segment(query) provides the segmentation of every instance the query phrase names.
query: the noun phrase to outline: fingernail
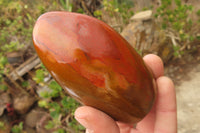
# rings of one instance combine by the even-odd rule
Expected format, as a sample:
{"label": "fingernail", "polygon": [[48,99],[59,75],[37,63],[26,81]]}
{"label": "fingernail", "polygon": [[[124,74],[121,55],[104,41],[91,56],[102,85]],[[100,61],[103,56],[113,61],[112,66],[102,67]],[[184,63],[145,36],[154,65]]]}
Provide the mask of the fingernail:
{"label": "fingernail", "polygon": [[91,127],[93,125],[89,124],[91,123],[88,119],[88,112],[83,111],[79,109],[78,108],[75,112],[75,119],[82,125],[86,128],[86,133],[93,133],[94,132]]}
{"label": "fingernail", "polygon": [[75,115],[75,119],[82,125],[87,129],[86,132],[87,133],[93,133],[93,129],[92,131],[89,123],[85,115],[85,114],[78,113]]}
{"label": "fingernail", "polygon": [[75,116],[75,119],[86,128],[90,127],[89,126],[88,121],[84,118],[82,118]]}
{"label": "fingernail", "polygon": [[87,117],[87,112],[80,110],[80,108],[78,108],[75,112],[74,116],[75,114],[75,118],[82,119],[88,118]]}

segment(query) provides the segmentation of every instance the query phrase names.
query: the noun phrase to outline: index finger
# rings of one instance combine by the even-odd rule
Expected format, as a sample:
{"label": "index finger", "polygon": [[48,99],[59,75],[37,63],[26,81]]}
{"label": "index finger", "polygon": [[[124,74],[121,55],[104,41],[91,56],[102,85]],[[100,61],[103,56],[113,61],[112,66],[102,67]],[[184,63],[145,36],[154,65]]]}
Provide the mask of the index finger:
{"label": "index finger", "polygon": [[177,131],[177,121],[176,104],[176,97],[174,85],[171,79],[168,78],[163,76],[157,79],[157,84],[159,89],[158,90],[158,97],[156,101],[156,108],[155,106],[156,112],[155,130],[155,133],[165,132],[166,133],[176,133]]}

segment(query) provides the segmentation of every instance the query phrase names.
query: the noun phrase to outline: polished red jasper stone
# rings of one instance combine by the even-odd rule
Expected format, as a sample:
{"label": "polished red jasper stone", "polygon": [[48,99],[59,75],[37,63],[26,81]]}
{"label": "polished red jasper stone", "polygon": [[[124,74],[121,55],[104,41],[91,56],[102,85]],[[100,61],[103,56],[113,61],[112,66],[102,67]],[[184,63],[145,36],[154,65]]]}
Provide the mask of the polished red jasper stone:
{"label": "polished red jasper stone", "polygon": [[35,48],[41,60],[51,74],[55,79],[70,95],[83,104],[94,107],[106,113],[116,120],[129,123],[134,123],[140,121],[150,110],[155,100],[156,94],[156,89],[154,85],[154,80],[151,74],[145,65],[142,59],[126,40],[122,38],[119,34],[106,24],[98,19],[84,15],[75,13],[63,12],[48,12],[39,17],[35,25],[33,32],[33,40]]}

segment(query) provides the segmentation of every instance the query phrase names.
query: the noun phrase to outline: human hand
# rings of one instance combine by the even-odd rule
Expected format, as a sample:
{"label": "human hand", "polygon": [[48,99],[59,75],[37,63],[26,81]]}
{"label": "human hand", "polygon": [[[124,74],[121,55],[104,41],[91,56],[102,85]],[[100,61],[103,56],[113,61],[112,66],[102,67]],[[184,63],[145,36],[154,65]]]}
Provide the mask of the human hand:
{"label": "human hand", "polygon": [[76,110],[75,115],[76,120],[80,122],[85,128],[86,126],[86,132],[89,133],[176,133],[177,131],[177,122],[176,103],[176,99],[174,85],[170,78],[163,76],[164,72],[163,62],[162,61],[158,56],[150,54],[151,55],[148,55],[143,58],[145,62],[151,69],[153,73],[156,80],[158,91],[157,98],[155,104],[145,118],[138,123],[137,124],[135,128],[134,129],[134,125],[127,124],[119,122],[114,121],[111,117],[101,111],[98,110],[94,108],[88,106],[84,106],[80,107]]}

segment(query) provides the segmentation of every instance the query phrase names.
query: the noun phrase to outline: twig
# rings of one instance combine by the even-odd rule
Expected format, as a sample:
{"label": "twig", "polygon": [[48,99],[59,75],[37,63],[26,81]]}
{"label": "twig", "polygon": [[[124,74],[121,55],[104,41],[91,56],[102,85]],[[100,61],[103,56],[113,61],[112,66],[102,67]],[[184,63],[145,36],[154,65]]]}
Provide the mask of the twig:
{"label": "twig", "polygon": [[25,94],[29,95],[28,92],[27,92],[14,80],[12,80],[14,79],[10,77],[10,75],[5,72],[6,73],[4,73],[7,78],[16,86],[19,90]]}
{"label": "twig", "polygon": [[24,82],[24,79],[20,76],[18,74],[15,69],[14,69],[12,65],[9,65],[9,66],[11,70],[17,77],[17,79],[18,79],[22,82]]}
{"label": "twig", "polygon": [[180,38],[179,37],[174,35],[172,32],[168,31],[166,34],[166,36],[170,37],[170,38],[174,37],[173,38],[180,41]]}
{"label": "twig", "polygon": [[116,28],[122,28],[123,27],[122,24],[117,24],[115,25],[110,25],[111,27]]}
{"label": "twig", "polygon": [[70,115],[72,114],[68,114],[66,117],[65,116],[61,122],[63,123],[64,121],[69,122],[69,118],[72,117]]}
{"label": "twig", "polygon": [[34,56],[27,61],[22,64],[12,72],[8,75],[10,75],[10,78],[14,79],[12,80],[16,80],[20,77],[18,76],[22,76],[33,68],[40,63],[40,59],[36,56],[38,55],[36,55]]}
{"label": "twig", "polygon": [[180,49],[180,51],[182,51],[187,47],[187,43],[185,43]]}
{"label": "twig", "polygon": [[[176,39],[178,40],[179,38],[175,36],[171,33],[171,34],[166,35],[169,37],[170,37],[171,40],[173,45],[176,47],[180,45],[176,42]],[[176,52],[178,52],[178,56],[180,59],[181,56],[180,51],[183,51],[180,49]],[[176,38],[175,38],[175,37],[176,37]]]}
{"label": "twig", "polygon": [[87,6],[88,5],[86,5],[84,0],[81,0],[81,5],[82,5],[84,10],[85,10],[88,15],[93,16],[91,12],[89,10]]}

